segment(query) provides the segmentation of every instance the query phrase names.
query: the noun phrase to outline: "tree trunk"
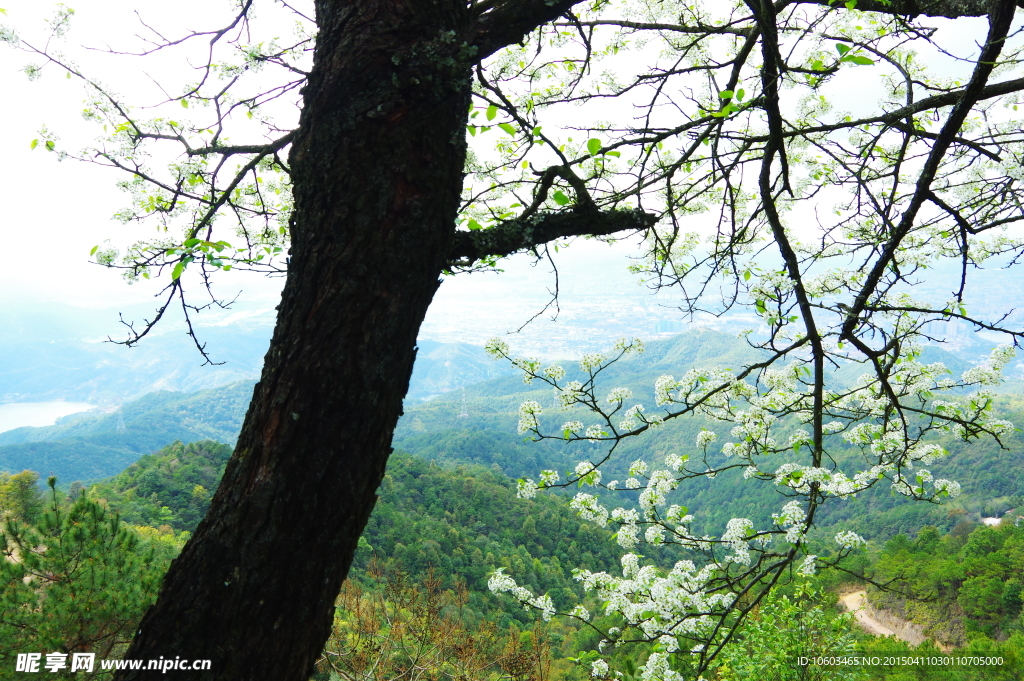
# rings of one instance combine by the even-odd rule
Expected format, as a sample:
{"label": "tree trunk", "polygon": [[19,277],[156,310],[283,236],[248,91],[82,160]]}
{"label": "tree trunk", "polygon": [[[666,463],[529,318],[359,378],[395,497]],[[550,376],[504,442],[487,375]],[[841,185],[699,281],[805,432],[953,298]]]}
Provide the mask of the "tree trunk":
{"label": "tree trunk", "polygon": [[[235,451],[207,515],[167,575],[157,604],[145,615],[126,659],[211,659],[211,671],[173,671],[174,679],[306,681],[331,627],[335,600],[374,502],[413,365],[415,339],[452,247],[465,158],[465,126],[469,103],[471,62],[456,37],[465,34],[466,3],[458,0],[322,0],[317,3],[318,40],[314,67],[304,93],[304,108],[291,156],[295,201],[290,265],[274,335]],[[153,671],[123,671],[118,679],[153,679]]]}

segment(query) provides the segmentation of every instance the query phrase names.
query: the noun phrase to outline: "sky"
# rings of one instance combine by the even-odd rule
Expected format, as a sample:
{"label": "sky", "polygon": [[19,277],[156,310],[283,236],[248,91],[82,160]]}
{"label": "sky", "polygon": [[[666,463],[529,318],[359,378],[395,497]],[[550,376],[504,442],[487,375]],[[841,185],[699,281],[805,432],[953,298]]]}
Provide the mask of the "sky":
{"label": "sky", "polygon": [[[145,227],[123,224],[111,217],[128,203],[127,196],[115,186],[124,177],[109,169],[72,160],[57,161],[57,155],[29,144],[44,126],[60,135],[59,142],[74,150],[86,146],[99,132],[79,115],[84,96],[82,85],[49,66],[38,80],[31,82],[21,70],[31,57],[0,44],[0,89],[9,105],[0,108],[0,151],[6,160],[0,167],[0,229],[6,252],[0,272],[0,305],[30,300],[41,305],[57,302],[93,309],[115,327],[118,312],[127,308],[140,315],[155,308],[162,283],[141,281],[128,286],[118,273],[89,263],[89,249],[107,241],[120,247],[151,234]],[[131,36],[139,27],[129,2],[90,1],[69,3],[76,11],[68,38],[70,53],[75,44],[98,48],[108,43],[119,48],[136,43]],[[79,64],[101,74],[104,82],[120,93],[130,92],[134,101],[149,102],[162,98],[147,75],[158,76],[162,65],[146,66],[146,74],[131,65],[138,63],[97,52],[74,51]],[[201,322],[223,324],[234,316],[269,310],[277,303],[283,279],[235,271],[220,282],[228,298],[242,291],[235,311],[206,316]],[[537,275],[530,256],[520,256],[502,265],[510,273],[509,286],[519,297],[544,298],[552,277]],[[477,293],[481,282],[492,291],[500,277],[496,273],[446,278],[438,295],[435,316],[458,308],[461,295]],[[53,5],[0,0],[7,14],[0,22],[17,27],[24,37],[38,32]],[[189,2],[174,4],[174,19],[159,18],[160,4],[148,3],[142,13],[148,24],[159,25],[162,20],[181,29],[200,27],[210,3]],[[606,264],[610,247],[599,243],[579,243],[558,257],[563,269],[570,277],[574,268],[592,267],[595,254]],[[613,250],[622,255],[616,272],[626,286],[636,279],[626,272],[635,244]],[[508,325],[519,325],[526,319],[509,318]],[[182,23],[179,17],[192,17],[193,23]],[[495,335],[507,330],[495,325]]]}
{"label": "sky", "polygon": [[[83,98],[82,85],[49,68],[39,80],[31,83],[21,70],[30,57],[0,44],[0,87],[5,103],[0,109],[0,206],[0,237],[4,246],[0,269],[0,314],[5,304],[29,302],[43,306],[57,301],[94,310],[115,327],[118,310],[150,311],[163,284],[154,281],[127,285],[116,273],[88,263],[90,248],[107,240],[121,247],[149,234],[144,227],[120,224],[110,217],[128,201],[115,185],[121,177],[109,169],[69,160],[59,162],[40,145],[33,150],[29,146],[43,125],[56,132],[69,148],[83,148],[98,132],[79,116]],[[174,68],[158,61],[144,66],[97,50],[81,51],[74,46],[101,48],[108,44],[119,48],[137,43],[131,36],[141,29],[133,10],[138,3],[115,0],[85,0],[67,3],[76,10],[68,45],[81,65],[135,101],[150,102],[161,98],[152,81],[169,77]],[[512,276],[484,275],[462,276],[444,281],[431,314],[451,314],[465,297],[474,297],[483,284],[495,293],[496,305],[509,296],[544,299],[552,277],[536,275],[525,255],[504,265]],[[593,272],[596,257],[609,276],[620,277],[625,287],[636,280],[625,272],[629,254],[635,254],[636,244],[613,247],[583,242],[558,255],[564,275],[571,278],[574,271]],[[145,20],[170,35],[216,23],[210,12],[222,11],[230,4],[189,1],[174,3],[146,3],[141,6]],[[273,309],[283,280],[235,272],[222,284],[224,293],[242,292],[238,310],[208,317],[206,323],[224,323],[232,317]],[[7,13],[0,22],[17,27],[24,36],[36,35],[54,6],[48,3],[0,0]],[[828,93],[838,108],[855,113],[874,101],[865,95],[878,87],[867,68],[857,80],[845,80],[841,89]],[[958,20],[955,29],[948,22],[942,29],[944,42],[954,50],[969,55],[982,20]],[[510,327],[524,320],[508,318]]]}

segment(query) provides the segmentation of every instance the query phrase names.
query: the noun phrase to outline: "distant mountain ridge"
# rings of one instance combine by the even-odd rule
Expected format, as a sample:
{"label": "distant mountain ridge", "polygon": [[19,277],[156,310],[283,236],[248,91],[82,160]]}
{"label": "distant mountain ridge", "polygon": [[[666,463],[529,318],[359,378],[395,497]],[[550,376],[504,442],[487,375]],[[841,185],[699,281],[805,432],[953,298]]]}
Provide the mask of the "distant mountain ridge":
{"label": "distant mountain ridge", "polygon": [[[138,458],[176,440],[187,442],[210,439],[234,445],[256,380],[250,377],[227,385],[190,392],[157,391],[148,393],[117,408],[74,414],[61,419],[53,426],[19,428],[0,433],[0,470],[19,471],[27,468],[47,474],[52,471],[62,480],[92,480],[115,475]],[[420,342],[407,400],[414,404],[468,384],[511,373],[513,368],[490,361],[482,348],[465,344],[446,344],[425,340]],[[238,352],[250,352],[243,347]]]}
{"label": "distant mountain ridge", "polygon": [[[68,417],[52,427],[19,429],[0,434],[0,469],[16,472],[26,468],[58,476],[63,482],[96,480],[114,475],[142,456],[176,440],[191,442],[208,438],[233,444],[252,393],[252,381],[194,393],[156,393],[123,406],[121,412],[97,413]],[[535,400],[546,409],[540,421],[556,427],[569,416],[556,411],[550,387],[524,384],[519,375],[507,375],[468,385],[464,390],[451,390],[428,401],[408,400],[394,436],[394,447],[425,458],[456,463],[473,463],[495,468],[512,477],[535,477],[540,469],[571,470],[577,461],[599,455],[597,445],[556,441],[526,442],[516,433],[517,409],[524,400]],[[934,474],[959,480],[967,493],[957,507],[907,504],[890,497],[887,487],[849,504],[840,504],[822,513],[826,524],[857,516],[872,519],[871,527],[857,527],[862,533],[902,531],[928,523],[940,526],[955,522],[959,514],[995,513],[1024,487],[1024,455],[1018,435],[1006,439],[1009,450],[999,451],[993,443],[949,444],[955,456],[932,467]],[[653,384],[660,374],[680,376],[693,366],[721,366],[734,369],[757,356],[757,351],[731,336],[708,330],[698,330],[649,344],[644,354],[630,356],[602,372],[601,391],[625,385],[634,391],[634,400],[654,409]],[[698,519],[712,529],[725,515],[738,513],[754,519],[778,509],[778,494],[769,486],[734,501],[732,489],[744,483],[725,474],[716,481],[696,480],[680,491]],[[410,394],[423,396],[492,371],[510,370],[507,361],[485,365],[481,348],[452,348],[423,342]],[[628,463],[640,457],[655,465],[669,452],[692,453],[694,438],[704,422],[697,418],[675,420],[639,438],[624,440],[606,472],[617,478]],[[1009,419],[1024,422],[1024,400],[1008,395],[1001,404]],[[928,349],[924,361],[945,361],[955,372],[961,368],[955,358],[938,349]],[[842,367],[834,379],[839,383],[857,379],[864,367]],[[579,370],[576,362],[563,362],[569,381]],[[721,423],[711,428],[723,436]]]}

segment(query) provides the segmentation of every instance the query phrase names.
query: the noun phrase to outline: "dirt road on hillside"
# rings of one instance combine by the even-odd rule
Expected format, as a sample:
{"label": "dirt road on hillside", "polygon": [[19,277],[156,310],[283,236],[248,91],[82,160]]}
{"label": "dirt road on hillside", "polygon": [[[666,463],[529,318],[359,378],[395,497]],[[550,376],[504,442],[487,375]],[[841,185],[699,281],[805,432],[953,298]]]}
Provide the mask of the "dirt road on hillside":
{"label": "dirt road on hillside", "polygon": [[871,616],[864,608],[866,596],[866,592],[862,590],[841,596],[840,600],[847,609],[854,613],[855,620],[869,633],[878,636],[891,636],[895,635],[893,631],[883,625]]}

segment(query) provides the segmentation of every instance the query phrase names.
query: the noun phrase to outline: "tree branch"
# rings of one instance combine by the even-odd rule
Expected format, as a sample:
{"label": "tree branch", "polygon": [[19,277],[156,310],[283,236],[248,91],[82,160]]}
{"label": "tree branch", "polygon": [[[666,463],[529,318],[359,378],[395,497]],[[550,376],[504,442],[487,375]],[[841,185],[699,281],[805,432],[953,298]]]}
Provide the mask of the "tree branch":
{"label": "tree branch", "polygon": [[552,213],[540,213],[503,222],[488,229],[456,233],[452,250],[449,256],[449,266],[464,268],[483,258],[490,256],[505,256],[544,244],[556,239],[575,236],[603,236],[619,232],[645,230],[654,226],[658,219],[655,215],[632,209],[603,211],[574,209]]}
{"label": "tree branch", "polygon": [[482,60],[507,45],[520,42],[533,30],[567,12],[583,0],[506,0],[496,3],[487,3],[485,10],[470,29],[470,35],[467,42],[477,48],[476,60]]}
{"label": "tree branch", "polygon": [[[914,17],[920,15],[949,18],[988,16],[990,0],[857,0],[855,9],[894,15]],[[839,4],[834,0],[791,0],[793,4],[809,4],[835,6]],[[1018,0],[1015,4],[1019,7],[1024,7],[1024,2]]]}

